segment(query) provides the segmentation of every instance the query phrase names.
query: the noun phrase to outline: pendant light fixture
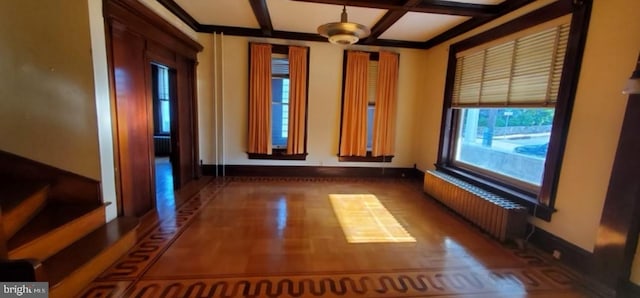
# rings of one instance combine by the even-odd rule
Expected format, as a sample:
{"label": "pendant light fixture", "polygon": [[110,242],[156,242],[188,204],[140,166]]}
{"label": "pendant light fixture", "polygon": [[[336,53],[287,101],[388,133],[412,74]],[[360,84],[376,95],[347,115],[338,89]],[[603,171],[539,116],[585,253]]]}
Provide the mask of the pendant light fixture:
{"label": "pendant light fixture", "polygon": [[346,10],[346,6],[343,6],[343,10],[341,14],[341,22],[334,22],[325,24],[318,27],[318,33],[322,36],[328,38],[329,42],[334,44],[345,45],[353,44],[366,37],[370,34],[370,30],[366,26],[356,23],[348,22],[348,18]]}

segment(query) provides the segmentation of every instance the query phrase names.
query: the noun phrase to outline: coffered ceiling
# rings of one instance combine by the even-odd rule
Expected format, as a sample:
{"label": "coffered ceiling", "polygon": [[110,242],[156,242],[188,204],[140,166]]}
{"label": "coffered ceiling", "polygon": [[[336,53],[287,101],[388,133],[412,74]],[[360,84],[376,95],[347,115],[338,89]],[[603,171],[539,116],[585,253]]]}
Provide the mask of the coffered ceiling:
{"label": "coffered ceiling", "polygon": [[216,32],[233,35],[319,41],[327,40],[317,34],[317,27],[328,22],[339,22],[342,6],[346,5],[349,21],[362,24],[371,29],[371,36],[360,41],[359,44],[416,48],[428,48],[463,33],[536,0],[453,0],[449,1],[435,0],[253,0],[157,0],[197,32]]}

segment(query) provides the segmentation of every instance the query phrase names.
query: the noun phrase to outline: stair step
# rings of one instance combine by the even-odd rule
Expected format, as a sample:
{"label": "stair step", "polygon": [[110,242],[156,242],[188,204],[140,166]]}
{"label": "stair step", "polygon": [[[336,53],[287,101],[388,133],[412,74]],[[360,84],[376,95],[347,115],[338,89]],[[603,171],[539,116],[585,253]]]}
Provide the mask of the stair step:
{"label": "stair step", "polygon": [[2,224],[5,237],[9,238],[12,236],[25,225],[45,206],[49,189],[49,185],[43,182],[36,182],[27,180],[22,181],[10,179],[0,179],[0,205],[2,212]]}
{"label": "stair step", "polygon": [[66,203],[50,201],[42,211],[12,237],[8,240],[7,247],[10,259],[33,258],[43,260],[55,254],[77,240],[88,234],[104,224],[105,220],[105,208],[103,204],[94,203],[92,204]]}
{"label": "stair step", "polygon": [[139,222],[138,218],[126,217],[120,217],[102,226],[43,262],[43,267],[47,274],[51,297],[73,297],[110,266],[134,245],[137,237],[136,232]]}

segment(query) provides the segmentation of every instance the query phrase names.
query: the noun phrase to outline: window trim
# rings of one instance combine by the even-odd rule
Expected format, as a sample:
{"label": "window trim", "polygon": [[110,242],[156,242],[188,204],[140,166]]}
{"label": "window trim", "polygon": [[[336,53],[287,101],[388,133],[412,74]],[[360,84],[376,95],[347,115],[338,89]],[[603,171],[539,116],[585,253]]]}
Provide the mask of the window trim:
{"label": "window trim", "polygon": [[[304,149],[305,153],[301,154],[286,154],[286,148],[272,148],[272,154],[247,153],[249,159],[276,160],[298,160],[305,161],[308,154],[308,127],[309,93],[309,77],[310,55],[310,49],[308,46],[294,45],[290,46],[307,47],[307,57],[306,96],[305,100],[306,104],[305,115],[305,128]],[[272,54],[287,54],[288,56],[289,45],[271,44],[272,48]],[[251,60],[251,45],[248,48],[248,62],[247,74],[250,74]],[[250,113],[247,107],[247,115]]]}
{"label": "window trim", "polygon": [[[436,165],[436,169],[440,170],[529,207],[529,212],[534,216],[550,222],[554,208],[557,189],[569,127],[580,71],[592,5],[591,1],[579,1],[574,4],[572,0],[560,0],[479,34],[451,45],[449,51],[440,136],[440,143]],[[454,159],[455,117],[456,112],[451,108],[453,88],[456,68],[456,53],[466,50],[525,29],[563,16],[568,14],[572,14],[569,37],[558,96],[553,124],[542,182],[539,195],[536,195],[485,175],[463,168],[457,167],[452,163]]]}
{"label": "window trim", "polygon": [[[391,162],[395,155],[375,156],[377,157],[372,156],[372,150],[369,148],[367,148],[366,156],[341,156],[339,152],[337,153],[338,161],[341,162]],[[347,52],[351,49],[345,49],[343,52],[342,84],[341,95],[341,103],[340,124],[340,128],[342,127],[343,123],[344,111],[345,91],[347,60]],[[369,61],[379,61],[379,52],[375,52],[358,50],[360,52],[366,52],[370,54]],[[340,129],[338,148],[340,148],[342,138],[341,136],[342,130]],[[375,106],[375,103],[369,105]]]}

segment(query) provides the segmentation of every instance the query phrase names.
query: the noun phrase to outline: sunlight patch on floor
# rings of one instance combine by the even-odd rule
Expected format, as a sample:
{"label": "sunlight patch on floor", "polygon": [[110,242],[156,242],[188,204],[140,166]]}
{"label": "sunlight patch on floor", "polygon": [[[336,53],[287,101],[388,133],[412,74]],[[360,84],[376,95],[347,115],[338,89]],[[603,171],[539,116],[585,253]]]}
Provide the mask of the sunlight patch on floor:
{"label": "sunlight patch on floor", "polygon": [[367,194],[330,194],[329,197],[335,213],[339,221],[348,242],[351,243],[380,243],[393,242],[417,242],[397,221],[393,216],[382,204],[375,195]]}

